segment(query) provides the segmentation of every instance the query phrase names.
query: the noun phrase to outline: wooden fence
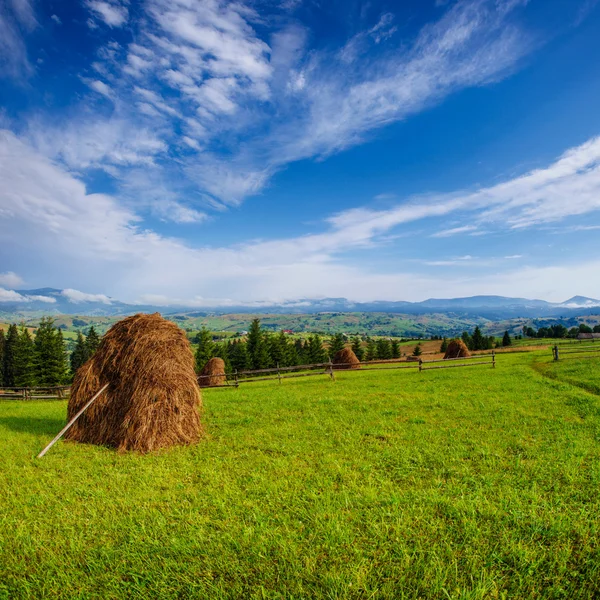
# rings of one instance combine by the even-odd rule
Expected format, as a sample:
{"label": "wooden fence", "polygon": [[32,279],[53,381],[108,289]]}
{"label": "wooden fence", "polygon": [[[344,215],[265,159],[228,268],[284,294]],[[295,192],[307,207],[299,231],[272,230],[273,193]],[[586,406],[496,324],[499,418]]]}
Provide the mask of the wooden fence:
{"label": "wooden fence", "polygon": [[0,387],[0,399],[5,400],[25,400],[48,399],[64,399],[69,397],[70,391],[70,386],[38,386],[34,387]]}
{"label": "wooden fence", "polygon": [[594,345],[584,345],[576,347],[563,346],[555,345],[552,350],[554,361],[565,360],[575,360],[600,357],[600,344]]}

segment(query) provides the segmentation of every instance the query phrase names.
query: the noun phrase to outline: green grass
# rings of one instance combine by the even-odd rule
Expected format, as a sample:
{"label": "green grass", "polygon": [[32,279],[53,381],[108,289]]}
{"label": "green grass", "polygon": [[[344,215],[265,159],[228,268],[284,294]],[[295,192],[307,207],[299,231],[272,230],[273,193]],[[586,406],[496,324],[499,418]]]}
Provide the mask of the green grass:
{"label": "green grass", "polygon": [[3,403],[0,408],[0,598],[546,598],[591,598],[600,596],[600,398],[597,391],[599,359],[554,366],[548,353],[501,355],[497,368],[452,369],[426,372],[393,370],[338,374],[335,383],[319,377],[204,391],[204,422],[209,435],[198,445],[145,456],[116,453],[109,449],[60,442],[43,460],[32,458],[64,424],[65,402]]}

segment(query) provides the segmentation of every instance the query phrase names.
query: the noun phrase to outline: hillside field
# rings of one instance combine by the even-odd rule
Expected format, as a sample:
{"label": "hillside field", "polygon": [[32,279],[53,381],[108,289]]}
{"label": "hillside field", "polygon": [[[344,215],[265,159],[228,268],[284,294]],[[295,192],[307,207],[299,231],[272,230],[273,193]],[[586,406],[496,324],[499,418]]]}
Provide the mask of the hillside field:
{"label": "hillside field", "polygon": [[599,598],[600,594],[600,358],[552,363],[549,350],[499,355],[496,370],[484,367],[430,371],[375,370],[337,373],[335,383],[324,377],[248,384],[237,389],[203,390],[206,437],[197,446],[177,448],[150,455],[118,454],[111,449],[60,442],[41,460],[33,457],[64,425],[66,402],[0,403],[0,598],[330,598]]}

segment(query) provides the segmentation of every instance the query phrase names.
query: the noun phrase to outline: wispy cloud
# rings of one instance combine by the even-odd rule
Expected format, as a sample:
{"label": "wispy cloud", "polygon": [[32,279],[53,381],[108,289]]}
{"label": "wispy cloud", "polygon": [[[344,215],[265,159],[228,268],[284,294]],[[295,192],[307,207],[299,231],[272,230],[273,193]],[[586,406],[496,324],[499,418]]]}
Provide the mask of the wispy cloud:
{"label": "wispy cloud", "polygon": [[33,3],[28,0],[0,0],[0,77],[9,77],[17,79],[30,76],[34,71],[29,61],[24,35],[33,31],[38,25],[33,7]]}
{"label": "wispy cloud", "polygon": [[23,281],[21,277],[12,271],[7,271],[9,272],[0,273],[0,286],[6,287],[13,288],[17,287],[23,284]]}

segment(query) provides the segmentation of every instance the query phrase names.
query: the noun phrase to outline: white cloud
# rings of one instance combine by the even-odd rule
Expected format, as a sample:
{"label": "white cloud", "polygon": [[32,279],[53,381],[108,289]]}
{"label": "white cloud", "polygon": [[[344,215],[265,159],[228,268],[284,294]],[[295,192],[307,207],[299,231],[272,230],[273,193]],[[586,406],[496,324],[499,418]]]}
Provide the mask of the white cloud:
{"label": "white cloud", "polygon": [[27,295],[26,298],[31,301],[36,301],[45,303],[52,304],[56,303],[56,298],[47,296],[39,295]]}
{"label": "white cloud", "polygon": [[54,14],[50,17],[52,21],[53,21],[58,25],[62,25],[62,22],[60,18],[55,14]]}
{"label": "white cloud", "polygon": [[107,2],[100,0],[87,0],[86,5],[89,10],[94,13],[95,16],[111,27],[121,27],[128,21],[128,8],[118,2],[113,1]]}
{"label": "white cloud", "polygon": [[453,228],[442,230],[431,235],[431,237],[437,237],[439,238],[444,237],[448,237],[465,233],[473,232],[473,231],[477,230],[477,226],[468,225],[464,225],[466,226],[461,226]]}
{"label": "white cloud", "polygon": [[38,25],[35,15],[32,2],[28,0],[13,0],[0,3],[0,77],[4,76],[18,79],[32,75],[34,70],[29,61],[24,36],[34,30]]}
{"label": "white cloud", "polygon": [[25,297],[18,293],[12,290],[7,290],[3,288],[0,288],[0,302],[22,302],[27,301],[26,297]]}
{"label": "white cloud", "polygon": [[[388,211],[356,209],[335,215],[325,221],[326,231],[292,238],[258,242],[244,242],[228,247],[195,247],[142,228],[135,212],[124,208],[111,196],[87,193],[83,184],[6,131],[0,134],[0,179],[4,184],[0,194],[0,211],[4,224],[0,231],[0,245],[12,248],[34,269],[39,268],[44,277],[53,272],[53,285],[70,288],[75,281],[80,288],[89,289],[101,283],[106,293],[129,302],[147,294],[206,302],[221,298],[232,302],[294,299],[313,296],[345,296],[355,300],[392,299],[416,300],[432,296],[442,287],[447,294],[490,293],[531,295],[560,300],[573,290],[591,296],[600,296],[600,280],[587,276],[600,266],[595,260],[538,269],[529,266],[509,271],[471,274],[468,265],[478,266],[476,260],[465,255],[454,258],[467,273],[458,277],[455,271],[433,276],[406,271],[406,265],[389,273],[374,273],[372,266],[361,268],[354,259],[345,262],[343,253],[371,247],[378,238],[400,224],[464,210],[470,206],[459,193],[450,200],[438,197],[432,204],[421,201],[398,206]],[[110,302],[108,296],[73,291],[68,292],[72,300]],[[590,169],[584,169],[578,176],[586,176]],[[477,203],[480,211],[489,208]],[[37,274],[27,273],[29,281]],[[49,271],[60,264],[60,271]]]}
{"label": "white cloud", "polygon": [[6,286],[12,288],[17,287],[23,284],[23,279],[15,273],[11,271],[7,271],[9,272],[0,273],[0,286]]}
{"label": "white cloud", "polygon": [[99,302],[105,304],[111,304],[112,300],[107,296],[103,294],[94,294],[86,293],[73,289],[65,289],[61,291],[61,295],[68,299],[72,303]]}

